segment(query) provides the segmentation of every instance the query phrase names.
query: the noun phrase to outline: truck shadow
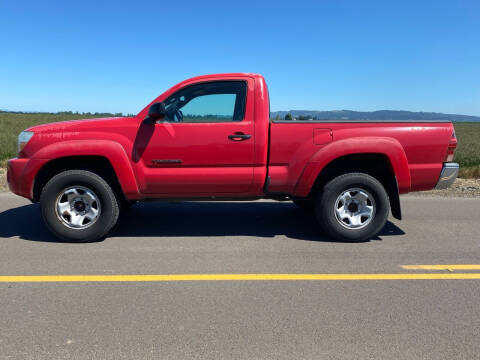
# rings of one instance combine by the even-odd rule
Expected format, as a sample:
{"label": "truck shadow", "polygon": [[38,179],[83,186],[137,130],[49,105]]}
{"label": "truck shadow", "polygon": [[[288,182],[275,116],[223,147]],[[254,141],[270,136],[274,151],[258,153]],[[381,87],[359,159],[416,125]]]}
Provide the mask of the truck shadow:
{"label": "truck shadow", "polygon": [[[289,238],[308,241],[329,242],[336,242],[321,233],[312,214],[298,208],[290,202],[281,203],[275,202],[181,202],[177,203],[159,202],[138,203],[122,215],[116,228],[111,232],[110,237],[196,237],[223,236],[240,236],[273,237],[277,235],[283,235]],[[45,242],[58,242],[47,230],[42,222],[38,204],[31,204],[7,210],[0,214],[0,237],[5,238],[17,236],[25,240]],[[381,233],[373,240],[379,240],[386,235],[404,235],[403,231],[389,220]]]}

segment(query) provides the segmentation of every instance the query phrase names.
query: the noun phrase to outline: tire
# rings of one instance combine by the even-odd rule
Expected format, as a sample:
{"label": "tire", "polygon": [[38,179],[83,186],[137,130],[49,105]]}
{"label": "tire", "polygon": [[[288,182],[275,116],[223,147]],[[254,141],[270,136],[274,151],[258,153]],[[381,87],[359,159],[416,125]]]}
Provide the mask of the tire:
{"label": "tire", "polygon": [[332,238],[342,241],[353,242],[359,242],[368,240],[376,236],[383,228],[387,220],[389,212],[389,201],[388,196],[383,186],[378,180],[371,176],[363,173],[348,173],[337,177],[327,183],[321,192],[317,195],[315,211],[316,218],[324,232]]}
{"label": "tire", "polygon": [[69,170],[58,174],[48,181],[41,193],[40,200],[41,214],[47,227],[53,235],[62,240],[69,242],[93,242],[103,239],[106,235],[116,224],[120,213],[118,201],[110,185],[100,176],[92,172],[84,170]]}
{"label": "tire", "polygon": [[313,211],[314,209],[315,202],[311,199],[299,199],[297,200],[293,200],[293,203],[303,210],[308,211]]}

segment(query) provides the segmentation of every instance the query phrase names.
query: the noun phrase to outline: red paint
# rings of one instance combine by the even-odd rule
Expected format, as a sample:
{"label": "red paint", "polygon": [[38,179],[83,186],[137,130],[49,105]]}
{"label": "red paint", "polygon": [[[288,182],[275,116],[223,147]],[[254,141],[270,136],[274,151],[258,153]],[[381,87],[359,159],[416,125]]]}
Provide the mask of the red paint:
{"label": "red paint", "polygon": [[[369,153],[383,154],[389,161],[391,169],[396,176],[401,193],[434,188],[443,164],[456,148],[456,139],[452,139],[453,127],[451,123],[403,123],[399,122],[329,123],[277,123],[269,121],[269,101],[267,87],[262,75],[237,73],[201,76],[183,81],[156,98],[135,117],[84,120],[42,125],[30,128],[35,134],[17,158],[8,162],[8,182],[13,193],[32,199],[34,182],[39,170],[50,161],[67,156],[102,156],[111,163],[124,193],[128,199],[172,197],[263,197],[267,174],[270,178],[268,191],[272,193],[284,193],[296,196],[306,196],[323,168],[336,158],[350,154]],[[151,104],[164,100],[179,89],[202,81],[241,80],[247,82],[247,96],[244,121],[216,123],[167,123],[147,124],[143,122]],[[232,141],[227,138],[233,134],[249,134],[250,138],[243,141]],[[154,162],[159,159],[173,160],[168,162]]]}
{"label": "red paint", "polygon": [[332,141],[333,135],[333,134],[331,129],[314,129],[313,137],[313,141],[315,145],[324,145]]}

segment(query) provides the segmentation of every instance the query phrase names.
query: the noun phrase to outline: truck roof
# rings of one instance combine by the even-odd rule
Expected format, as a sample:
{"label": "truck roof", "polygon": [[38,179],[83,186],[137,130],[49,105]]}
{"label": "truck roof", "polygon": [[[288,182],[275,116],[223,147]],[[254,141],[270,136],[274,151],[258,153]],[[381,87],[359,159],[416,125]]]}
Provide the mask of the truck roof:
{"label": "truck roof", "polygon": [[182,81],[182,83],[187,82],[189,82],[193,80],[203,80],[211,78],[217,78],[221,77],[222,78],[243,77],[259,77],[263,78],[262,74],[252,73],[238,72],[240,73],[228,73],[208,74],[193,77]]}

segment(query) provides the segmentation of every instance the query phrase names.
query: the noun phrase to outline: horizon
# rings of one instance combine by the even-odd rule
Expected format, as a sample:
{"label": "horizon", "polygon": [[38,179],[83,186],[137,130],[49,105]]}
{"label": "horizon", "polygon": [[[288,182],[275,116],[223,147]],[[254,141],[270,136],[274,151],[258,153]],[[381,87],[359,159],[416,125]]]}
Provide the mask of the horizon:
{"label": "horizon", "polygon": [[[427,112],[480,116],[480,49],[477,45],[480,37],[480,24],[477,20],[480,3],[470,0],[459,2],[415,2],[386,3],[381,1],[299,2],[293,9],[287,2],[263,3],[249,1],[226,5],[218,0],[200,3],[166,4],[150,1],[140,3],[87,1],[77,4],[55,0],[47,3],[5,2],[0,3],[0,36],[3,51],[0,60],[0,108],[16,111],[60,112],[64,111],[81,112],[137,113],[158,95],[182,80],[201,74],[227,72],[251,72],[264,74],[269,88],[272,112],[288,109],[357,109],[351,111],[370,112],[379,109],[409,109],[400,111]],[[149,22],[145,14],[165,14],[159,22]]]}
{"label": "horizon", "polygon": [[[404,112],[414,114],[436,114],[440,116],[449,116],[470,117],[475,118],[474,121],[480,121],[480,116],[464,114],[452,114],[435,112],[421,111],[398,110],[388,109],[382,109],[371,111],[360,111],[348,109],[334,110],[326,110],[291,109],[287,110],[282,110],[270,111],[270,116],[275,113],[283,113],[287,114],[298,113],[302,113],[295,116],[310,115],[314,115],[314,113],[325,112],[329,112],[333,113],[338,112],[370,113],[385,112]],[[53,112],[47,111],[14,111],[6,109],[0,109],[0,113],[25,114],[62,114],[85,115],[111,115],[124,117],[135,116],[138,114],[136,113],[111,112],[99,111],[94,112],[90,111],[76,111],[66,110]],[[458,121],[465,122],[468,120],[452,120],[452,122]],[[399,120],[406,120],[404,119],[396,119]]]}

